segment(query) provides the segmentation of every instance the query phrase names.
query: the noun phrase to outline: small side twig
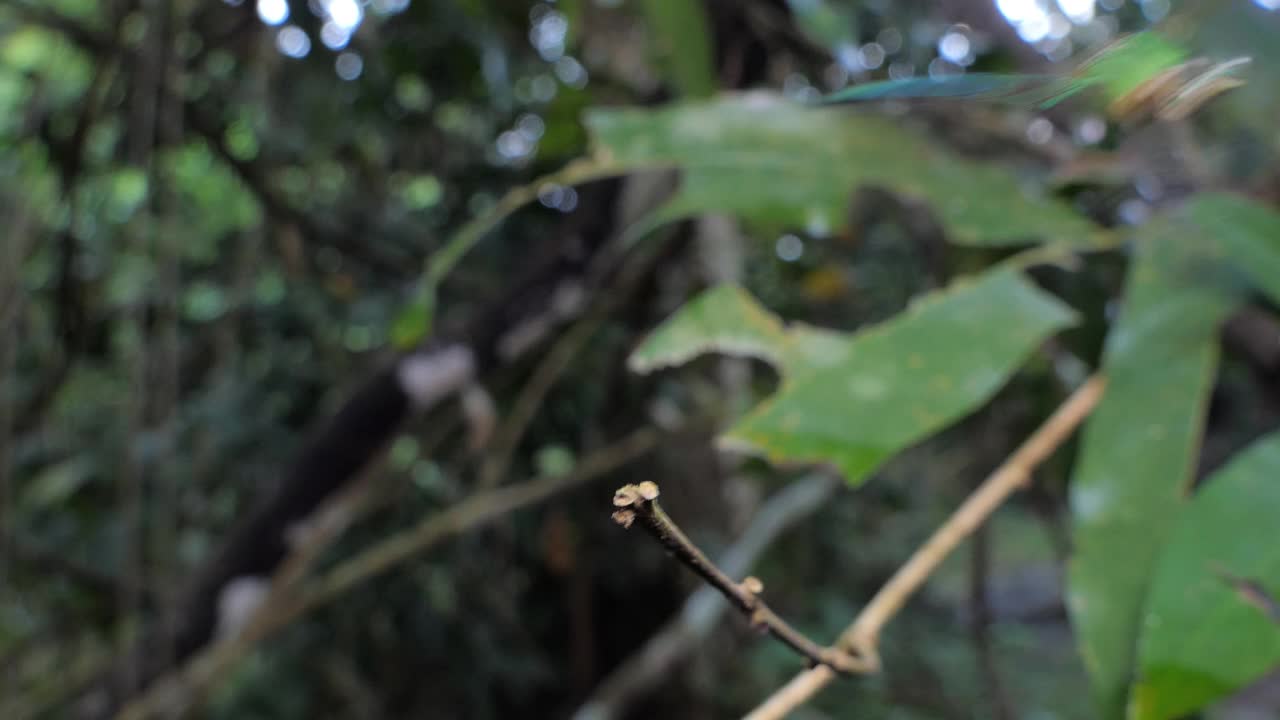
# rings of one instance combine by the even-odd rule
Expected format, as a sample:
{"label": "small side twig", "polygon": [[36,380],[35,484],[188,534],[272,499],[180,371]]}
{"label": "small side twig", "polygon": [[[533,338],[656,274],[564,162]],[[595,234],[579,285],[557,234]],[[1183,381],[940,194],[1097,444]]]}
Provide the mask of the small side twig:
{"label": "small side twig", "polygon": [[[674,666],[705,643],[730,607],[716,588],[704,584],[687,598],[681,610],[597,685],[591,696],[572,714],[572,720],[612,720],[622,715],[633,699],[653,690],[669,678]],[[790,484],[767,499],[735,542],[718,559],[718,565],[727,575],[744,575],[779,536],[817,511],[834,495],[842,483],[833,473],[819,472]]]}
{"label": "small side twig", "polygon": [[[1006,498],[1029,481],[1032,471],[1062,445],[1099,402],[1105,387],[1105,379],[1094,375],[1070,396],[1046,422],[1030,437],[994,472],[983,483],[898,571],[863,610],[841,636],[837,647],[853,649],[878,670],[879,660],[877,645],[880,632],[953,549],[1003,503]],[[837,675],[829,666],[819,665],[796,676],[747,716],[745,720],[777,720],[784,717],[831,682]]]}
{"label": "small side twig", "polygon": [[723,594],[729,601],[749,618],[753,627],[766,631],[814,664],[838,673],[851,674],[868,671],[869,666],[864,660],[840,649],[820,646],[790,625],[773,611],[761,598],[764,583],[751,575],[737,583],[718,567],[685,535],[656,502],[659,492],[657,484],[647,481],[636,485],[625,485],[616,491],[613,502],[618,509],[613,516],[614,520],[627,529],[637,522],[673,555]]}

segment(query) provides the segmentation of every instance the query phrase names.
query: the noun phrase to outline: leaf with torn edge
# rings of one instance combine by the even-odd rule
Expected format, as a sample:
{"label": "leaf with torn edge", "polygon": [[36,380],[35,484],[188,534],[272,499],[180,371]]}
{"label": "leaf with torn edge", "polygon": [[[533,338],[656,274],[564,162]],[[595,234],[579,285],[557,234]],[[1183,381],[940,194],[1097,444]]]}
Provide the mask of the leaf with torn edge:
{"label": "leaf with torn edge", "polygon": [[671,201],[641,223],[637,233],[663,223],[705,212],[733,212],[746,221],[772,228],[803,228],[814,236],[835,232],[846,225],[849,202],[855,189],[875,184],[929,202],[957,244],[1004,246],[1051,240],[1085,246],[1099,231],[1066,203],[1041,195],[1010,170],[961,157],[890,117],[799,105],[769,93],[757,92],[656,108],[592,110],[585,117],[597,163],[627,170],[676,166],[683,171],[680,187]]}
{"label": "leaf with torn edge", "polygon": [[764,358],[777,366],[784,377],[778,391],[724,434],[722,443],[760,454],[774,462],[829,463],[841,470],[849,484],[856,484],[897,453],[950,424],[988,400],[1039,343],[1074,320],[1072,311],[1010,269],[997,269],[927,296],[888,322],[848,336],[799,326],[788,328],[739,289],[721,287],[704,294],[654,332],[632,358],[632,367],[642,370],[678,363],[703,353],[724,350]]}
{"label": "leaf with torn edge", "polygon": [[700,355],[712,352],[739,357],[750,357],[767,361],[784,374],[825,362],[830,363],[844,353],[845,345],[843,335],[801,325],[785,328],[781,320],[764,308],[740,286],[725,284],[708,290],[687,303],[677,314],[657,329],[629,359],[629,367],[633,372],[646,373],[665,367],[681,365]]}
{"label": "leaf with torn edge", "polygon": [[1211,476],[1184,509],[1160,556],[1143,620],[1138,681],[1131,699],[1128,716],[1133,720],[1169,720],[1184,716],[1250,683],[1280,665],[1280,546],[1273,542],[1280,505],[1280,433],[1274,433],[1241,452],[1227,467]]}

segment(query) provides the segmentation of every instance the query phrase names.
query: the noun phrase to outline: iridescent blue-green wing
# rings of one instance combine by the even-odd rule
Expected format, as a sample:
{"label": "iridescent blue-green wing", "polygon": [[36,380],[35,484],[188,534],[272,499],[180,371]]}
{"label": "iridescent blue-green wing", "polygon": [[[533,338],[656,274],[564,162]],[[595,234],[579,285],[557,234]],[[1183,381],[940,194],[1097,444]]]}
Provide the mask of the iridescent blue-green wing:
{"label": "iridescent blue-green wing", "polygon": [[1187,56],[1185,49],[1157,32],[1148,31],[1120,38],[1110,43],[1070,74],[1046,75],[973,73],[935,77],[916,77],[863,84],[834,93],[822,99],[826,105],[892,99],[963,99],[1015,105],[1043,109],[1088,88],[1097,86],[1108,103],[1122,103],[1159,79],[1183,66]]}
{"label": "iridescent blue-green wing", "polygon": [[840,104],[892,99],[967,99],[1039,108],[1046,108],[1084,89],[1089,84],[1075,77],[1048,75],[971,73],[961,75],[932,77],[915,77],[862,84],[828,95],[820,101],[825,104]]}

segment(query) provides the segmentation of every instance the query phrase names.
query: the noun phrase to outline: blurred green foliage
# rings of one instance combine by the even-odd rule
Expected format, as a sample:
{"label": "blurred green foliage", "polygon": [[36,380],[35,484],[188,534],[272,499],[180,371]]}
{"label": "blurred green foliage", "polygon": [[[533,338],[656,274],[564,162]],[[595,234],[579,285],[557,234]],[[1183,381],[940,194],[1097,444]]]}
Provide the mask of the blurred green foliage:
{"label": "blurred green foliage", "polygon": [[[1280,569],[1266,551],[1276,506],[1273,434],[1191,488],[1210,447],[1234,451],[1274,420],[1265,382],[1217,344],[1222,322],[1246,304],[1274,312],[1280,268],[1275,80],[1280,20],[1260,3],[1166,2],[1088,4],[1090,17],[1068,17],[1065,3],[946,4],[817,1],[724,3],[375,0],[338,11],[334,2],[117,3],[0,1],[0,197],[7,221],[0,263],[0,717],[66,717],[68,701],[164,610],[250,508],[270,492],[309,434],[380,362],[441,332],[470,326],[531,267],[593,233],[642,241],[669,224],[681,238],[645,287],[577,352],[519,444],[511,475],[561,474],[618,432],[715,407],[757,407],[747,418],[717,418],[783,467],[717,457],[703,435],[676,435],[655,458],[608,480],[660,477],[672,507],[713,554],[728,544],[793,461],[832,461],[863,487],[838,496],[760,560],[772,603],[816,639],[834,638],[878,585],[1091,367],[1110,377],[1109,393],[1079,442],[1041,472],[1042,492],[993,519],[985,572],[956,556],[885,634],[885,673],[836,686],[814,706],[832,717],[997,717],[1003,701],[1024,717],[1172,718],[1203,709],[1276,668],[1267,604],[1280,596]],[[679,569],[608,522],[607,487],[596,486],[435,550],[304,618],[243,661],[202,711],[214,718],[565,716],[675,613],[690,588]],[[377,503],[321,561],[326,567],[471,494],[474,461],[456,420],[409,422],[389,444]],[[1176,125],[1111,122],[1085,99],[1067,99],[1047,113],[972,98],[973,78],[1099,83],[1112,101],[1189,57],[1252,57],[1245,84]],[[631,712],[637,717],[739,716],[800,667],[794,655],[728,626]],[[608,178],[661,168],[679,173],[667,202],[621,228]],[[734,285],[707,261],[706,215],[733,219]],[[894,82],[893,103],[815,109],[814,99],[880,81]],[[528,362],[481,379],[503,418],[528,381]],[[767,360],[736,386],[725,367],[695,357],[713,351]],[[930,234],[945,235],[949,289],[931,291]],[[1053,184],[1051,175],[1077,163],[1106,169],[1107,183]],[[1116,34],[1158,22],[1161,32],[1098,57]],[[1084,329],[1030,354],[1076,314]],[[1228,400],[1225,421],[1207,412],[1215,383]],[[870,187],[885,193],[862,215],[851,198]],[[1056,581],[1069,544],[1072,564],[1065,590]],[[627,376],[631,361],[653,377]]]}

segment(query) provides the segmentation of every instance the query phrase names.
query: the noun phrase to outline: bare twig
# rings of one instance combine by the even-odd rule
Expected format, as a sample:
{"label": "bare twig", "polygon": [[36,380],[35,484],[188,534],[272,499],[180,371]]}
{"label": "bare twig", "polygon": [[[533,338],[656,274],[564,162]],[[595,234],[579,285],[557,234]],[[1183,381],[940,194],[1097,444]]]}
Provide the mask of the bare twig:
{"label": "bare twig", "polygon": [[[1094,376],[1085,383],[1026,441],[999,467],[897,572],[872,600],[840,637],[838,646],[854,651],[878,669],[879,661],[877,648],[879,633],[952,550],[1012,494],[1028,482],[1034,469],[1054,452],[1089,414],[1101,398],[1105,385],[1103,377]],[[794,678],[748,715],[746,720],[778,720],[805,702],[834,679],[836,674],[830,666],[818,665]]]}
{"label": "bare twig", "polygon": [[[589,700],[585,702],[573,716],[573,720],[610,720],[620,715],[630,700],[652,688],[669,675],[672,666],[688,653],[698,647],[713,630],[729,606],[716,588],[704,585],[686,600],[680,613],[655,634],[638,650],[601,682]],[[728,575],[743,575],[780,534],[821,507],[840,485],[839,480],[830,473],[819,473],[791,484],[768,499],[754,516],[739,538],[720,558],[719,567]]]}
{"label": "bare twig", "polygon": [[657,484],[647,481],[637,485],[624,485],[615,493],[614,505],[620,509],[614,513],[614,520],[628,529],[636,521],[673,555],[723,594],[731,603],[748,616],[753,626],[768,632],[811,662],[826,667],[833,672],[850,673],[863,672],[868,668],[860,659],[838,649],[821,647],[798,631],[779,616],[759,597],[764,587],[759,579],[749,576],[740,583],[736,582],[706,557],[665,513],[656,501],[658,490]]}

